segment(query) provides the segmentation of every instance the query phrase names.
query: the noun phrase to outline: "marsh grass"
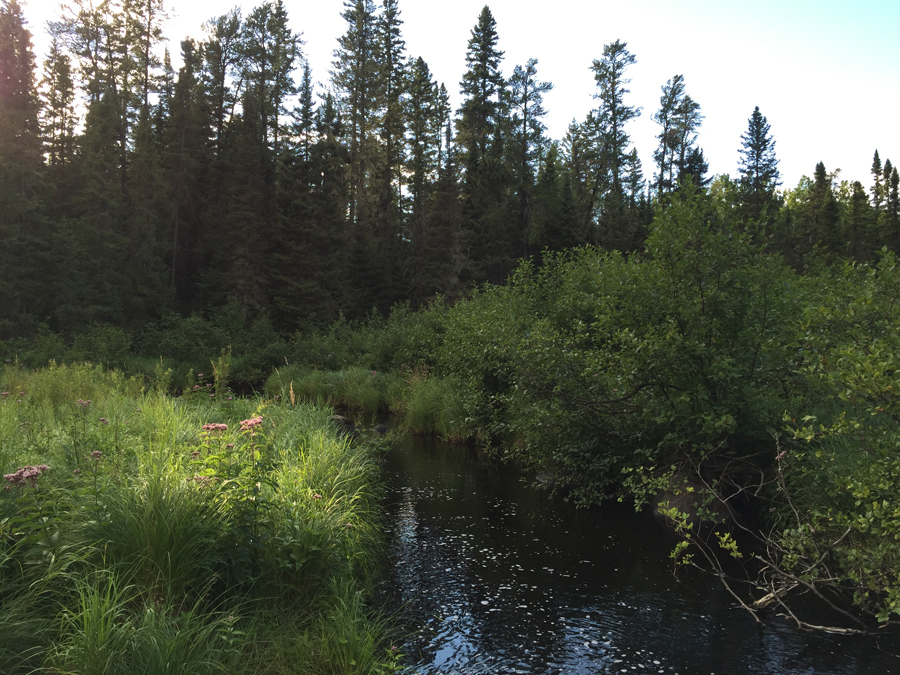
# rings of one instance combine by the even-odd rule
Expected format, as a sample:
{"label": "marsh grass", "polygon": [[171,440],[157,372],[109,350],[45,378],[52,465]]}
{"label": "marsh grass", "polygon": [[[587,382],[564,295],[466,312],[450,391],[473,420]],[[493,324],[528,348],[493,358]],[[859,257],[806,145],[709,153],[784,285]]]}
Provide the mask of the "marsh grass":
{"label": "marsh grass", "polygon": [[399,375],[358,367],[353,367],[342,370],[327,371],[295,366],[287,366],[278,370],[266,381],[266,391],[271,396],[278,396],[283,400],[289,400],[293,390],[295,398],[321,405],[329,405],[371,415],[390,410],[396,406],[403,388]]}
{"label": "marsh grass", "polygon": [[[0,492],[0,673],[175,673],[262,672],[250,655],[268,655],[265,673],[375,673],[382,634],[363,601],[381,557],[376,461],[369,450],[339,437],[332,428],[329,407],[289,400],[241,399],[206,393],[172,399],[160,387],[144,392],[139,381],[87,365],[54,366],[33,373],[12,363],[0,372],[0,440],[0,460],[8,489]],[[328,636],[323,617],[337,630],[344,610],[361,640],[357,658],[323,661]],[[14,478],[18,468],[45,466],[29,478]],[[352,586],[359,606],[340,593]],[[307,648],[301,669],[295,651]],[[365,655],[367,640],[372,642],[372,659]]]}
{"label": "marsh grass", "polygon": [[382,373],[356,367],[335,371],[314,370],[298,366],[288,366],[276,371],[266,383],[267,394],[285,400],[298,400],[314,402],[320,405],[331,405],[366,414],[390,411],[396,415],[400,428],[418,435],[435,434],[450,442],[464,442],[471,434],[467,426],[467,413],[462,384],[455,378],[430,376],[423,370],[401,373]]}

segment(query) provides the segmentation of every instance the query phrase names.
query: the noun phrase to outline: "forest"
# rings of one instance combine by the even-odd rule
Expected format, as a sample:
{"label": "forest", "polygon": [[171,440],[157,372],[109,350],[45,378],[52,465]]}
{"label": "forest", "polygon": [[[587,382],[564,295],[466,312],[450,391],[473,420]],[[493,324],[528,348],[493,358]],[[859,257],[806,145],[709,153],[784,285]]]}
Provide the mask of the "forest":
{"label": "forest", "polygon": [[[298,399],[366,412],[393,412],[405,430],[476,443],[542,477],[542,486],[586,508],[612,498],[656,506],[684,536],[672,560],[713,570],[754,617],[775,606],[803,628],[859,633],[896,623],[900,607],[900,502],[898,498],[900,423],[900,263],[900,199],[897,168],[874,149],[870,177],[845,181],[818,161],[796,187],[783,189],[770,123],[758,107],[749,112],[737,176],[710,175],[699,137],[704,117],[680,73],[660,85],[657,148],[645,169],[626,129],[640,111],[628,101],[628,68],[637,61],[624,42],[607,43],[593,63],[596,108],[558,139],[547,136],[543,97],[554,85],[541,80],[534,58],[503,75],[496,22],[487,6],[476,19],[467,47],[460,108],[452,111],[447,85],[435,82],[425,61],[406,52],[398,0],[347,0],[327,92],[316,93],[300,35],[291,32],[282,0],[263,2],[244,17],[237,9],[204,24],[202,37],[179,45],[183,66],[175,73],[162,32],[162,0],[76,1],[52,26],[52,47],[40,67],[35,61],[25,15],[17,0],[1,0],[0,25],[0,341],[7,411],[17,378],[95,363],[179,400],[212,383],[200,374],[217,368],[214,403],[226,385],[294,408]],[[840,618],[824,626],[794,613],[792,596],[816,596]],[[31,460],[39,445],[25,440],[13,456]]]}
{"label": "forest", "polygon": [[187,39],[179,47],[184,66],[174,73],[161,27],[166,12],[161,0],[76,3],[52,25],[52,45],[42,65],[36,64],[23,11],[15,1],[4,4],[0,128],[3,261],[0,265],[0,340],[34,335],[41,330],[72,335],[100,325],[116,326],[133,336],[174,316],[214,314],[230,305],[249,321],[263,316],[279,331],[387,312],[399,301],[416,308],[438,297],[453,301],[482,283],[502,284],[521,261],[586,244],[627,253],[641,250],[656,208],[665,205],[684,177],[728,193],[746,220],[764,219],[771,246],[799,270],[816,254],[870,262],[882,247],[898,248],[898,177],[891,163],[875,155],[868,183],[839,181],[821,164],[794,189],[781,192],[778,164],[767,118],[754,109],[743,138],[739,176],[709,176],[698,138],[704,116],[681,74],[661,85],[660,106],[652,115],[660,130],[651,168],[644,170],[626,128],[639,111],[628,102],[628,69],[636,58],[621,41],[608,44],[592,65],[597,107],[557,141],[545,135],[543,96],[553,85],[541,80],[535,59],[502,74],[496,22],[487,6],[478,17],[468,44],[460,109],[450,110],[447,85],[434,82],[426,62],[406,53],[398,3],[348,2],[326,94],[316,94],[300,36],[289,29],[283,2],[262,3],[244,17],[236,10],[208,21],[199,40]]}

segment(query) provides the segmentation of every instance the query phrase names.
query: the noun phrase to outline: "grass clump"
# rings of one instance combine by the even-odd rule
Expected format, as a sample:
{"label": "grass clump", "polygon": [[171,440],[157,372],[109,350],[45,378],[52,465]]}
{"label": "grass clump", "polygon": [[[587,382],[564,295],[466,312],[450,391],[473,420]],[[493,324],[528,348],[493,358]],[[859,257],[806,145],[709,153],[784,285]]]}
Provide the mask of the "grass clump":
{"label": "grass clump", "polygon": [[[365,606],[364,599],[381,554],[376,463],[369,450],[339,437],[330,426],[331,409],[313,404],[222,396],[197,375],[198,388],[175,400],[159,389],[146,393],[136,380],[87,365],[55,366],[33,372],[10,363],[0,375],[0,457],[7,486],[0,497],[0,673],[260,673],[256,656],[266,656],[266,673],[369,673],[391,661],[383,646],[383,626]],[[340,642],[355,634],[368,636],[350,659],[332,659],[322,645]]]}

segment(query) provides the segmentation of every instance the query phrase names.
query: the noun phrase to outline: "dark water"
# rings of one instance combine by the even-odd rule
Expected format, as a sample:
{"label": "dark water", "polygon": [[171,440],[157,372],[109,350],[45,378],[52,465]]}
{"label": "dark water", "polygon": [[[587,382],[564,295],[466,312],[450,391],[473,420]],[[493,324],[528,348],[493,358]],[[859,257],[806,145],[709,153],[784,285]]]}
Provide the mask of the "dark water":
{"label": "dark water", "polygon": [[391,543],[395,563],[389,584],[397,601],[404,604],[403,622],[410,636],[402,647],[409,673],[505,674],[510,673],[655,673],[688,675],[745,673],[860,674],[900,673],[900,660],[888,654],[897,645],[877,644],[873,638],[842,638],[803,633],[776,617],[762,627],[738,607],[715,579],[687,569],[675,580],[668,555],[676,539],[652,517],[619,505],[581,512],[530,487],[514,469],[482,460],[473,450],[429,440],[408,439],[389,452],[386,459]]}

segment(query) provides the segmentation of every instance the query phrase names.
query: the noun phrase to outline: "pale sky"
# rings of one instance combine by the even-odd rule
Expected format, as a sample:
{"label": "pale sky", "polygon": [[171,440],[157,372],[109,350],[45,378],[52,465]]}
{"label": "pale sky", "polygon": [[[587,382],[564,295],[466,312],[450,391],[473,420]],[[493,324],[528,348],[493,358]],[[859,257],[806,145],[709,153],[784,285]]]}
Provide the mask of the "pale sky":
{"label": "pale sky", "polygon": [[[642,115],[627,127],[650,179],[653,173],[652,153],[658,128],[650,117],[659,107],[660,88],[675,74],[684,74],[687,93],[701,104],[705,119],[698,138],[713,172],[736,175],[740,140],[755,105],[769,119],[785,188],[795,186],[802,175],[812,175],[816,162],[823,161],[829,172],[841,168],[840,179],[859,180],[869,189],[873,151],[900,166],[900,0],[612,0],[535,2],[530,0],[496,0],[488,3],[496,20],[505,77],[530,58],[538,59],[538,78],[554,83],[554,90],[545,96],[549,136],[561,139],[571,119],[582,120],[595,105],[591,60],[601,57],[604,44],[624,40],[638,62],[627,71],[632,81],[626,103],[642,107]],[[408,56],[423,56],[436,80],[445,83],[457,108],[468,40],[485,1],[399,0]],[[335,42],[345,29],[342,0],[284,0],[294,31],[302,31],[314,79],[327,85]],[[258,2],[222,3],[168,0],[170,51],[176,61],[182,37],[202,38],[201,23],[239,4],[245,16]],[[60,0],[21,0],[41,62],[47,40],[42,26],[55,15]]]}

